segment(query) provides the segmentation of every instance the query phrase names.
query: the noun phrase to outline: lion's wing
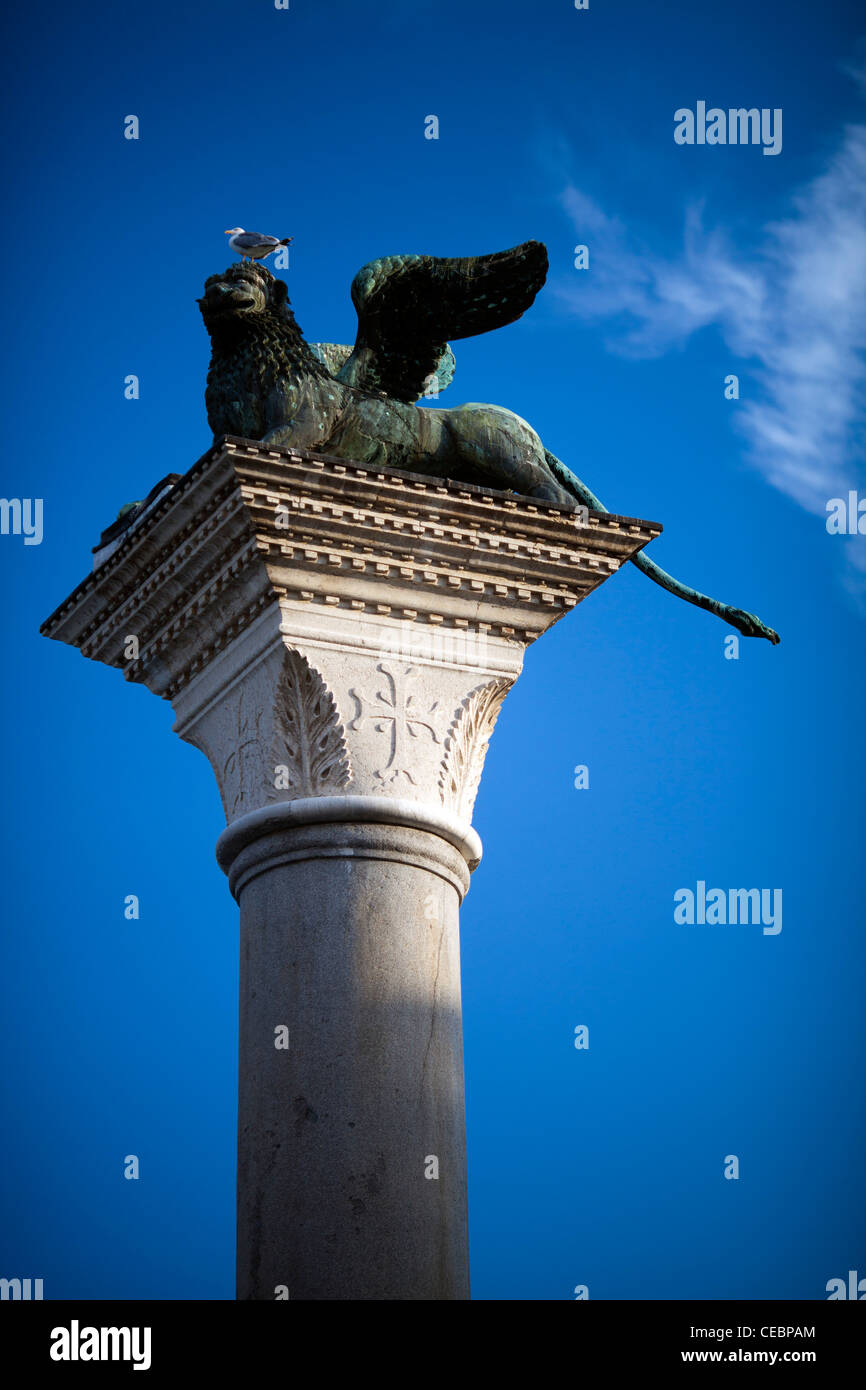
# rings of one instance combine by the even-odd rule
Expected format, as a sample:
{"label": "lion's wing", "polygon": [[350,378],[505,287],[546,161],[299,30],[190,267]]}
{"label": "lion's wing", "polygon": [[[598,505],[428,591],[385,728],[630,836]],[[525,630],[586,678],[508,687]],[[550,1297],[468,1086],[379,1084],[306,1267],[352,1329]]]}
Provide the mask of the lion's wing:
{"label": "lion's wing", "polygon": [[324,343],[314,343],[309,345],[311,351],[326,368],[330,374],[336,378],[352,353],[352,347],[344,344]]}
{"label": "lion's wing", "polygon": [[341,381],[363,389],[381,391],[398,400],[415,402],[435,375],[441,389],[453,376],[453,360],[448,349],[448,340],[473,336],[513,323],[530,306],[546,278],[549,260],[543,243],[529,241],[505,251],[475,258],[439,258],[428,256],[392,256],[373,261],[358,271],[350,292],[359,317],[355,347],[338,374]]}

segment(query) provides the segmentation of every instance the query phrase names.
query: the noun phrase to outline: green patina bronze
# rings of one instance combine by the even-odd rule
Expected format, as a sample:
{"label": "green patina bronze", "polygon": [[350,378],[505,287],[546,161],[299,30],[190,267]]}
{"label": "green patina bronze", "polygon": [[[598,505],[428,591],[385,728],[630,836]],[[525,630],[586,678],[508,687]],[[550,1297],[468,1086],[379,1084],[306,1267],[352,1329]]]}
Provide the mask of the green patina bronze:
{"label": "green patina bronze", "polygon": [[[350,292],[359,318],[355,346],[306,343],[291,311],[286,284],[259,264],[236,264],[207,280],[200,308],[213,345],[206,394],[208,420],[215,436],[231,435],[330,454],[363,464],[395,468],[507,490],[572,508],[577,503],[601,511],[607,510],[585,484],[548,450],[526,421],[501,407],[472,403],[449,409],[429,409],[414,404],[423,395],[435,395],[452,380],[455,365],[448,341],[484,333],[515,321],[532,303],[547,276],[548,256],[542,243],[530,241],[509,250],[483,257],[446,259],[427,256],[391,256],[371,262],[357,273]],[[631,562],[669,592],[715,614],[744,634],[779,642],[778,635],[753,615],[685,587],[640,552]]]}

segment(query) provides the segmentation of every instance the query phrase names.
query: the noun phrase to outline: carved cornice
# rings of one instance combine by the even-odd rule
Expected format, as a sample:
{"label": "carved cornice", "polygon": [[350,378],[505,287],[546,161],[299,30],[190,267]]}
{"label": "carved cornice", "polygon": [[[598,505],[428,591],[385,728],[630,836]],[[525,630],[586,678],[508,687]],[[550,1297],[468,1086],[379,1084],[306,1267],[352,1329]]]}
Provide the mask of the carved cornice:
{"label": "carved cornice", "polygon": [[[42,633],[79,647],[85,655],[123,670],[126,677],[172,699],[269,604],[280,604],[285,612],[319,614],[314,620],[297,617],[306,630],[366,618],[481,634],[522,647],[531,642],[661,531],[659,525],[591,511],[584,526],[577,515],[553,505],[487,489],[390,470],[369,470],[323,456],[227,438],[214,445],[130,531],[107,558],[43,624]],[[138,639],[139,659],[126,660],[123,643],[130,634]]]}

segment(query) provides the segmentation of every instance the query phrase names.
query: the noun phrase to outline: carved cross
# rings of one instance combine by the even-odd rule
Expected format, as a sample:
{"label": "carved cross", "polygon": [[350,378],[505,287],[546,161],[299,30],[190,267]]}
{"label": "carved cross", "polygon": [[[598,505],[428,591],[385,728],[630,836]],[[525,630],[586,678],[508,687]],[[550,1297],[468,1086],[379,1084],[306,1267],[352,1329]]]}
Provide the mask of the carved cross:
{"label": "carved cross", "polygon": [[370,702],[371,707],[365,710],[363,701],[354,690],[349,691],[358,706],[358,713],[349,727],[354,731],[358,730],[363,720],[369,718],[378,721],[375,725],[377,732],[391,733],[391,749],[389,762],[374,775],[387,783],[394,782],[402,774],[415,786],[415,779],[410,770],[413,757],[410,740],[418,738],[421,729],[427,729],[434,743],[441,743],[431,719],[438,707],[438,702],[434,702],[424,713],[409,688],[410,681],[418,674],[412,666],[396,673],[380,662],[376,669],[385,676],[389,684],[389,691],[376,691],[377,708]]}

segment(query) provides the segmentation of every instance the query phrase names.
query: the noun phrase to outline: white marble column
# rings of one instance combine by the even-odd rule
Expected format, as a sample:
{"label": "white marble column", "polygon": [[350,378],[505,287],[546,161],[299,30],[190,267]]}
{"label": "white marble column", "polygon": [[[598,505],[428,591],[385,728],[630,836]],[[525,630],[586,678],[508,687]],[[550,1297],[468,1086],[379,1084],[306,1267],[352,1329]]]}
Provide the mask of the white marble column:
{"label": "white marble column", "polygon": [[660,531],[659,526],[602,513],[576,514],[525,498],[228,439],[222,441],[96,556],[96,569],[43,626],[45,634],[70,643],[173,702],[179,735],[206,753],[217,777],[227,821],[217,852],[241,916],[238,1179],[238,1299],[462,1300],[469,1297],[458,912],[482,848],[470,820],[488,744],[502,702],[521,669],[525,648]]}

